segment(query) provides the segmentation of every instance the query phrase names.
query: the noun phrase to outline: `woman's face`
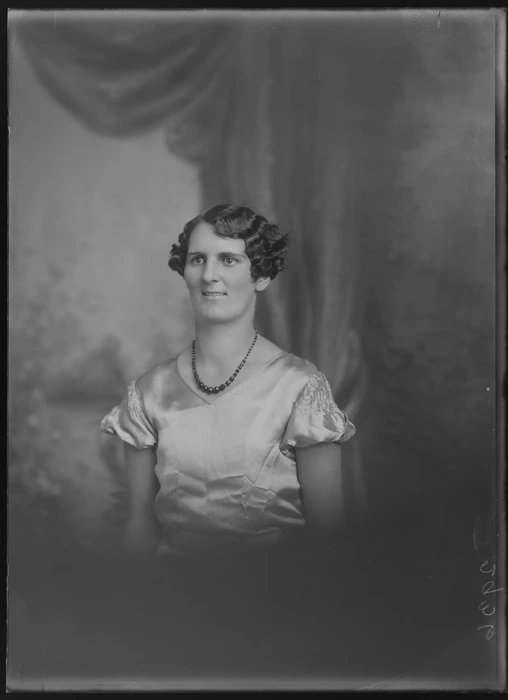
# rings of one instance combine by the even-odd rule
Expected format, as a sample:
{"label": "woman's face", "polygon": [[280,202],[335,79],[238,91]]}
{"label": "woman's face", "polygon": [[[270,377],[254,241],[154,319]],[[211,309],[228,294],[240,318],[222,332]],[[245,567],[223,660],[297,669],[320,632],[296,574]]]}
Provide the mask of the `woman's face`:
{"label": "woman's face", "polygon": [[265,278],[254,281],[251,275],[251,262],[245,251],[245,243],[242,239],[224,238],[217,235],[212,225],[201,221],[190,235],[188,250],[184,272],[184,277],[196,316],[204,320],[222,322],[232,321],[254,312],[256,292],[266,288],[270,280]]}

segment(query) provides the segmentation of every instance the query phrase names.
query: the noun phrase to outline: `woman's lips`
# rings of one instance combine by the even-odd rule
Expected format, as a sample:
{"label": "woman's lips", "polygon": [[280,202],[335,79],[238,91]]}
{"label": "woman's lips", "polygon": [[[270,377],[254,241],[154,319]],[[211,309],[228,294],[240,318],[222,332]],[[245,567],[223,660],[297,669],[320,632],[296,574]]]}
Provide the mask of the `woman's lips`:
{"label": "woman's lips", "polygon": [[201,293],[203,294],[203,296],[210,298],[216,298],[226,296],[226,293],[222,292],[209,292],[205,291]]}

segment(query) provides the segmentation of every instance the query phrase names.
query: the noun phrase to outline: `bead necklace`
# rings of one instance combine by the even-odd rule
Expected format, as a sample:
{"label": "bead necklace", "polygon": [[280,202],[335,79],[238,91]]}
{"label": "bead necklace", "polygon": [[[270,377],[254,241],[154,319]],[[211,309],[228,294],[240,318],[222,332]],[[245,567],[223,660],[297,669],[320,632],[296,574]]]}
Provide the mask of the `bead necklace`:
{"label": "bead necklace", "polygon": [[245,364],[256,342],[258,335],[257,331],[255,331],[254,339],[246,355],[228,380],[222,384],[212,387],[205,385],[201,380],[197,372],[196,364],[195,345],[195,339],[192,343],[192,370],[195,381],[200,390],[208,394],[215,394],[226,389],[235,379],[238,374]]}

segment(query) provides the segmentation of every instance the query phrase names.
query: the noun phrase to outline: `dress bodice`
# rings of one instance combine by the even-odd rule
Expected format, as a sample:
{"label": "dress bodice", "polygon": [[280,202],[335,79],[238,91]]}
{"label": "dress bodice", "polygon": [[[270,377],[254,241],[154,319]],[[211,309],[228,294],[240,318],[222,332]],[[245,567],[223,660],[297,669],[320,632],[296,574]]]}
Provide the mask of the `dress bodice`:
{"label": "dress bodice", "polygon": [[144,376],[142,391],[136,379],[129,384],[123,401],[111,410],[100,425],[103,431],[117,436],[139,449],[154,447],[157,452],[156,473],[161,486],[155,500],[155,513],[166,532],[182,530],[238,536],[254,536],[280,532],[284,528],[303,525],[304,519],[295,459],[295,448],[323,442],[343,442],[354,435],[355,427],[335,404],[326,377],[312,364],[282,350],[256,372],[237,382],[221,395],[210,397],[186,383],[179,370],[177,358],[160,364]]}

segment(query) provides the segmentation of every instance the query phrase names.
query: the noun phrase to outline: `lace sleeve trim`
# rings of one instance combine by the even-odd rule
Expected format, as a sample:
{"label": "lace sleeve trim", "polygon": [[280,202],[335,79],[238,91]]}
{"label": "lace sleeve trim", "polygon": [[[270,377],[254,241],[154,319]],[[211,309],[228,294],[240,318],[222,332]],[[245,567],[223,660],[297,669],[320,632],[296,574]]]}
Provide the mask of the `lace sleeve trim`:
{"label": "lace sleeve trim", "polygon": [[317,371],[308,380],[296,404],[296,411],[299,415],[311,413],[318,415],[324,412],[345,414],[339,410],[335,403],[329,383],[325,375],[321,372]]}

